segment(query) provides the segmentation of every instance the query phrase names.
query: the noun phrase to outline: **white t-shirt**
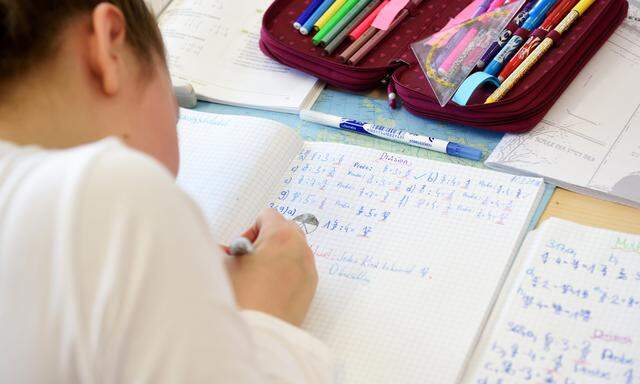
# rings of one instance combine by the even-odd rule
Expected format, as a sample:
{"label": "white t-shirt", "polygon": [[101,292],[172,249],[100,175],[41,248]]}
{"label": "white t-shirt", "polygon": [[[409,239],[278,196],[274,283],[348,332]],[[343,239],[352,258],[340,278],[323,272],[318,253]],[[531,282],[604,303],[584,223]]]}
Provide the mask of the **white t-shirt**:
{"label": "white t-shirt", "polygon": [[324,345],[303,331],[269,315],[237,309],[223,263],[222,252],[211,238],[206,224],[194,203],[178,188],[169,172],[152,158],[127,148],[116,139],[105,140],[68,150],[52,151],[0,142],[0,383],[326,383],[332,375],[329,354]]}

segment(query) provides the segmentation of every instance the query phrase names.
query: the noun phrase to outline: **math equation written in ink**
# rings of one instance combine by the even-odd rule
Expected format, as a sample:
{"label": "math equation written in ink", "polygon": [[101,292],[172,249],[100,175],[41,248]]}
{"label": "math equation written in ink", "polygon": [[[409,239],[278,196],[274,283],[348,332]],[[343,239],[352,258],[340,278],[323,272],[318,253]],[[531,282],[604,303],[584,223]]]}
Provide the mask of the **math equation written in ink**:
{"label": "math equation written in ink", "polygon": [[428,227],[425,223],[444,226],[473,228],[479,226],[509,227],[514,215],[521,215],[517,208],[538,191],[540,180],[515,176],[487,177],[478,170],[461,171],[460,167],[445,164],[429,166],[414,159],[384,152],[363,156],[346,151],[320,150],[305,148],[292,163],[270,205],[291,220],[304,214],[313,214],[318,220],[318,229],[307,237],[318,260],[328,263],[327,274],[367,284],[378,274],[403,276],[427,282],[433,278],[431,267],[426,259],[423,263],[396,257],[391,251],[385,252],[384,240],[392,238],[399,244],[406,243],[412,235],[421,236],[416,231]]}
{"label": "math equation written in ink", "polygon": [[640,383],[639,347],[640,327],[640,240],[633,241],[621,236],[609,236],[603,241],[594,236],[590,239],[588,234],[582,234],[580,240],[556,233],[549,233],[540,238],[511,293],[509,302],[501,315],[476,374],[474,384],[538,383],[549,384],[613,383],[626,384]]}

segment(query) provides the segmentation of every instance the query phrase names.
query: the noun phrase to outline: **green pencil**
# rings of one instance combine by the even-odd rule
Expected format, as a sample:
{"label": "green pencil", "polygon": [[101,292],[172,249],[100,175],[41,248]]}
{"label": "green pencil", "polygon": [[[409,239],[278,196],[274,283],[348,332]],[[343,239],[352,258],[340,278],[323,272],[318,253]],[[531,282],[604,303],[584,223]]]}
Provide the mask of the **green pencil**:
{"label": "green pencil", "polygon": [[373,0],[360,0],[335,26],[332,30],[325,35],[321,40],[320,45],[326,46],[340,34],[351,22],[353,20],[365,10],[371,2]]}
{"label": "green pencil", "polygon": [[326,43],[325,50],[328,54],[332,54],[347,38],[350,33],[368,16],[382,3],[382,0],[372,0],[350,23],[343,28],[341,32],[336,35],[330,42]]}
{"label": "green pencil", "polygon": [[323,37],[329,33],[335,27],[338,22],[344,18],[347,13],[349,13],[360,0],[348,0],[336,13],[316,34],[313,38],[312,41],[314,45],[318,45],[321,41]]}

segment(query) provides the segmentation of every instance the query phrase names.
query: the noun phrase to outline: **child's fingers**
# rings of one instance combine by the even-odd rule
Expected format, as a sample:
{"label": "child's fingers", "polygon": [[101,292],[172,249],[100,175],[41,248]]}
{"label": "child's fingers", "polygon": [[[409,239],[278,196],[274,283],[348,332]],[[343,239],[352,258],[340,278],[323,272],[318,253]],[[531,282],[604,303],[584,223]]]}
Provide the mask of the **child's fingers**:
{"label": "child's fingers", "polygon": [[245,231],[242,236],[254,243],[261,233],[265,235],[272,231],[278,230],[281,225],[286,222],[283,216],[275,210],[271,208],[266,208],[258,216],[253,226]]}

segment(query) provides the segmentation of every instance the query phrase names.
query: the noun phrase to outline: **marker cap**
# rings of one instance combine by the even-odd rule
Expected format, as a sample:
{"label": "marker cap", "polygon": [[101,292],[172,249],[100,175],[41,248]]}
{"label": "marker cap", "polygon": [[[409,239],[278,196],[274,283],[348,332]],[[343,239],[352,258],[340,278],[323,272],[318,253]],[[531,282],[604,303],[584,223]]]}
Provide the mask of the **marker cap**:
{"label": "marker cap", "polygon": [[482,152],[478,149],[451,142],[447,146],[446,150],[447,154],[459,157],[473,160],[480,161],[482,157]]}
{"label": "marker cap", "polygon": [[339,128],[341,123],[343,119],[340,117],[327,114],[319,112],[306,109],[300,111],[300,117],[302,120],[327,126]]}

